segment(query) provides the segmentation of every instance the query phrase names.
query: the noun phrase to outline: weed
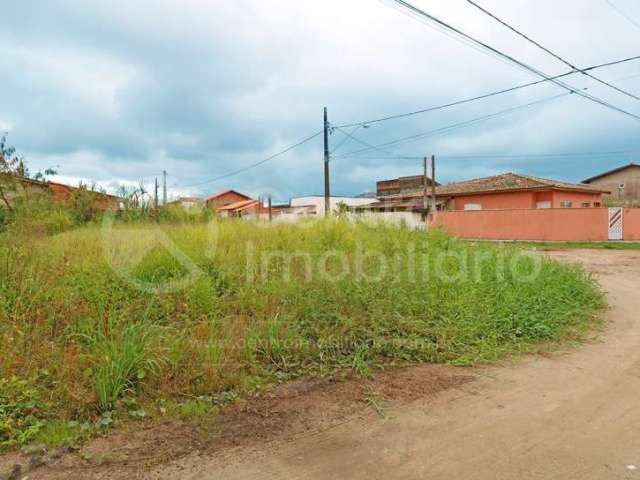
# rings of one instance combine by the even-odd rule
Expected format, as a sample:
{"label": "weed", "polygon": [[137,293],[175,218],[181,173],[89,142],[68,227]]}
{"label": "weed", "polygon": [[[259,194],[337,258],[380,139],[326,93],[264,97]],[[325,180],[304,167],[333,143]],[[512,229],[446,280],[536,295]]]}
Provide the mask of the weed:
{"label": "weed", "polygon": [[27,381],[14,377],[6,379],[0,378],[0,450],[17,445],[21,445],[34,440],[45,425],[44,417],[48,406],[41,400],[41,394]]}
{"label": "weed", "polygon": [[387,413],[390,406],[389,400],[387,399],[371,385],[366,385],[364,393],[364,397],[366,401],[382,419],[387,419],[388,417]]}

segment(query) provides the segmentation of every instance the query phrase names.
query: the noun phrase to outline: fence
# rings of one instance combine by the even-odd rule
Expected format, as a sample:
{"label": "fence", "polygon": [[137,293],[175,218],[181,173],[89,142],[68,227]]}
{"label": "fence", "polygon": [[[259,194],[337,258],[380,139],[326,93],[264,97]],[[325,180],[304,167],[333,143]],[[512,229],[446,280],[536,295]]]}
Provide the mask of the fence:
{"label": "fence", "polygon": [[[589,241],[606,241],[614,238],[626,240],[640,240],[640,209],[620,208],[621,215],[617,215],[617,210],[604,208],[587,208],[583,209],[523,209],[501,210],[460,211],[440,212],[436,217],[436,225],[441,226],[453,236],[464,238],[505,240]],[[611,232],[616,229],[620,230],[617,237]]]}

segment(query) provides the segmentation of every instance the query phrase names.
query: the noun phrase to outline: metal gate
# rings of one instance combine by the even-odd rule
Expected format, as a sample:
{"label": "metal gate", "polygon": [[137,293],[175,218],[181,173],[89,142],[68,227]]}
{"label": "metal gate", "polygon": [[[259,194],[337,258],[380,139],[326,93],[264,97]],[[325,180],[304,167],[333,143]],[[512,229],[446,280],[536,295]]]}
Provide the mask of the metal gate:
{"label": "metal gate", "polygon": [[609,208],[608,211],[609,227],[608,232],[608,236],[609,240],[623,240],[623,208]]}

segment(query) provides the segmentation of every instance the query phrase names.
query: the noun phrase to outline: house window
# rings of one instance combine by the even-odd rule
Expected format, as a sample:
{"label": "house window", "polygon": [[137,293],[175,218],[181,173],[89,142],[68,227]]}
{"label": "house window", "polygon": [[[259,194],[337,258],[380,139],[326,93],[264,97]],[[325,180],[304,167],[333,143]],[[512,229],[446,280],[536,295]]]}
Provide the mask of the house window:
{"label": "house window", "polygon": [[541,209],[550,209],[552,206],[550,201],[540,201],[542,202],[537,202],[536,207],[536,208]]}
{"label": "house window", "polygon": [[468,204],[464,204],[464,210],[467,211],[473,211],[482,210],[482,208],[481,204],[473,203],[466,203]]}
{"label": "house window", "polygon": [[587,202],[583,202],[581,205],[582,208],[589,208],[591,207],[591,203]]}
{"label": "house window", "polygon": [[560,208],[571,208],[572,206],[572,202],[570,201],[561,201],[560,204]]}
{"label": "house window", "polygon": [[599,208],[601,207],[601,203],[599,202],[594,202],[594,206],[595,208]]}

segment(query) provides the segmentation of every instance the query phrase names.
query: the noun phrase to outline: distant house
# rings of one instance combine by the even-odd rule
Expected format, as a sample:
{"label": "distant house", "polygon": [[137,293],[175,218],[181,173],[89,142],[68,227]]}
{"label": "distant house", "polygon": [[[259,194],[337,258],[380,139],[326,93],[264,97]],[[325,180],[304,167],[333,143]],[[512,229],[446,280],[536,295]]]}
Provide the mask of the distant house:
{"label": "distant house", "polygon": [[[436,186],[436,197],[439,210],[461,210],[510,209],[562,208],[581,208],[600,207],[602,203],[602,195],[608,193],[606,189],[584,184],[576,184],[515,173],[504,174]],[[423,195],[425,190],[421,188],[396,193],[380,195],[376,203],[363,207],[364,210],[385,211],[424,211]],[[431,195],[430,188],[427,195]]]}
{"label": "distant house", "polygon": [[172,205],[176,205],[188,209],[203,205],[205,204],[205,199],[198,197],[180,197],[176,200],[169,203]]}
{"label": "distant house", "polygon": [[245,217],[259,215],[268,211],[260,204],[259,200],[249,199],[242,200],[229,204],[217,207],[216,212],[222,217]]}
{"label": "distant house", "polygon": [[27,197],[34,195],[47,195],[54,201],[63,203],[71,201],[74,195],[82,190],[88,192],[93,196],[93,200],[97,209],[102,210],[116,210],[122,207],[122,199],[116,196],[101,192],[92,191],[86,187],[76,187],[56,182],[37,180],[25,177],[9,176],[4,176],[5,181],[9,179],[20,185],[21,191],[9,193],[9,197],[13,197],[23,195]]}
{"label": "distant house", "polygon": [[221,206],[222,207],[230,205],[234,203],[242,201],[253,200],[250,196],[244,194],[233,190],[226,190],[221,192],[215,193],[205,198],[205,204],[209,207],[215,210],[219,210]]}
{"label": "distant house", "polygon": [[[419,189],[424,189],[425,179],[424,175],[415,175],[413,176],[407,176],[394,179],[378,181],[376,184],[377,196],[400,195],[406,193],[414,192]],[[429,189],[433,183],[431,178],[427,177],[426,183]],[[437,181],[435,185],[439,185]]]}
{"label": "distant house", "polygon": [[[295,197],[290,200],[289,208],[286,213],[297,215],[307,215],[324,216],[325,210],[325,196],[315,196]],[[330,208],[333,213],[338,213],[341,203],[349,207],[356,207],[371,204],[377,200],[370,198],[356,197],[332,196],[330,199]]]}
{"label": "distant house", "polygon": [[612,192],[603,195],[603,199],[607,204],[628,206],[633,205],[640,205],[640,164],[632,163],[598,174],[583,181],[583,183]]}

